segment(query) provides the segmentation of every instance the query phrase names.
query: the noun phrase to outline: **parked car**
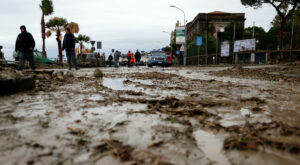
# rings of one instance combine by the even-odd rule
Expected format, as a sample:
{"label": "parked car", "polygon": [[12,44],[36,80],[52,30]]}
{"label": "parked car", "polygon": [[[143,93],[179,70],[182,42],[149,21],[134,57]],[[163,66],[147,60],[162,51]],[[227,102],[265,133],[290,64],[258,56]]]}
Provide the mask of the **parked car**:
{"label": "parked car", "polygon": [[128,65],[128,58],[126,54],[122,54],[120,58],[119,59],[119,65],[122,66]]}
{"label": "parked car", "polygon": [[78,54],[77,57],[78,66],[83,67],[98,67],[105,66],[105,60],[96,53],[87,53],[85,54]]}
{"label": "parked car", "polygon": [[169,59],[168,55],[164,52],[160,51],[151,51],[150,54],[148,61],[148,67],[157,66],[161,66],[166,67],[164,66],[169,66]]}
{"label": "parked car", "polygon": [[[39,50],[34,50],[33,52],[34,58],[34,62],[37,64],[53,64],[54,62],[54,61],[44,57],[42,53],[43,52],[37,51]],[[14,59],[15,57],[15,61],[19,61],[19,55],[18,53],[14,51],[13,54]]]}

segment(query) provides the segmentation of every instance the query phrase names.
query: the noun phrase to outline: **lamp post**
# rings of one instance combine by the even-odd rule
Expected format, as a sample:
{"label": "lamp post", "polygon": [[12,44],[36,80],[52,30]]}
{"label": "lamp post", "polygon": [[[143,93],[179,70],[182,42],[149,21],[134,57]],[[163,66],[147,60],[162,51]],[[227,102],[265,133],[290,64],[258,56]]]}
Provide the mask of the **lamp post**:
{"label": "lamp post", "polygon": [[185,37],[184,52],[184,61],[183,62],[185,66],[186,64],[186,60],[187,56],[186,58],[187,54],[187,39],[186,35],[187,37],[186,33],[187,35],[186,20],[186,16],[184,10],[183,10],[180,8],[176,6],[172,5],[170,5],[170,7],[175,8],[179,10],[183,13],[184,17],[184,21],[185,33]]}
{"label": "lamp post", "polygon": [[180,8],[176,6],[172,5],[170,5],[170,7],[175,8],[181,11],[184,15],[184,27],[186,24],[186,19],[185,12]]}

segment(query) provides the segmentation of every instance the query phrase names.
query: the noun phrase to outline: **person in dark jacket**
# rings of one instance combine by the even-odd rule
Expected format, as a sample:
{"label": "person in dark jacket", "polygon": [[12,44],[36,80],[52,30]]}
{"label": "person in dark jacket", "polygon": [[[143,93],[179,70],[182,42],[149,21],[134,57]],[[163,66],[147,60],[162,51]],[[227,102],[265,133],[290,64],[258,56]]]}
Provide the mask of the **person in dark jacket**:
{"label": "person in dark jacket", "polygon": [[65,30],[66,33],[64,37],[63,44],[63,49],[64,51],[65,49],[67,58],[69,70],[73,69],[72,68],[72,66],[71,59],[76,70],[79,70],[79,67],[77,65],[77,61],[75,55],[75,38],[73,34],[71,32],[70,28],[67,27]]}
{"label": "person in dark jacket", "polygon": [[33,37],[30,33],[28,33],[25,26],[23,24],[20,28],[21,33],[19,34],[17,38],[15,47],[15,51],[18,52],[19,60],[18,70],[22,70],[26,59],[29,61],[31,69],[35,69],[33,53],[33,51],[35,47],[35,41]]}
{"label": "person in dark jacket", "polygon": [[113,56],[112,53],[111,53],[108,58],[109,62],[109,67],[113,66],[112,65]]}
{"label": "person in dark jacket", "polygon": [[136,65],[138,66],[140,62],[141,56],[141,54],[138,49],[137,52],[135,54]]}
{"label": "person in dark jacket", "polygon": [[119,65],[119,59],[121,55],[119,51],[117,49],[116,52],[114,54],[115,67],[117,68]]}

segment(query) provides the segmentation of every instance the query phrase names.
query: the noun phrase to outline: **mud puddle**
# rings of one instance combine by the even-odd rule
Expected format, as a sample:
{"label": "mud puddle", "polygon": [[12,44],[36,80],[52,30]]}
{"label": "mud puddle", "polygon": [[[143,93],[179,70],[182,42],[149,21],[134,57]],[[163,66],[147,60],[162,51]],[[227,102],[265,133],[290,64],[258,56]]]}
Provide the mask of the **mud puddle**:
{"label": "mud puddle", "polygon": [[224,154],[222,150],[223,146],[223,144],[222,140],[218,139],[214,134],[201,130],[198,130],[194,132],[194,135],[196,139],[198,146],[205,154],[211,160],[216,164],[223,165],[228,165],[232,164],[228,161],[228,159]]}

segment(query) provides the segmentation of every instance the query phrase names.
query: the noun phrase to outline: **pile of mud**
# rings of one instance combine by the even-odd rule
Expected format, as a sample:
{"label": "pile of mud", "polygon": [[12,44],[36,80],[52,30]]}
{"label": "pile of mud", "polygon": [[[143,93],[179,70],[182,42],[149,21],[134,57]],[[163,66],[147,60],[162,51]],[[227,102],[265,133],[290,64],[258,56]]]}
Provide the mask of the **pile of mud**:
{"label": "pile of mud", "polygon": [[289,66],[276,66],[268,68],[245,68],[240,65],[238,65],[232,68],[220,71],[213,72],[209,72],[213,75],[220,76],[229,76],[235,78],[236,78],[257,79],[262,80],[286,82],[300,82],[300,67],[299,65]]}

